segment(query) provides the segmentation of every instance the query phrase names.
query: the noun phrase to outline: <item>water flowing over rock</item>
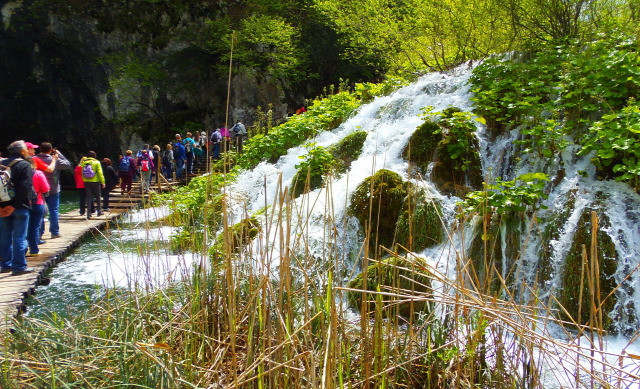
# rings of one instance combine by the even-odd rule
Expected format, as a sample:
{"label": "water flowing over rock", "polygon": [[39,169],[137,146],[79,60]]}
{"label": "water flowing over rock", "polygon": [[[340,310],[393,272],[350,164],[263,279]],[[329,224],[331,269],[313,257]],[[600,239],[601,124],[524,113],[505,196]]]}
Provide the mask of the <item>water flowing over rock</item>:
{"label": "water flowing over rock", "polygon": [[[540,160],[529,154],[523,154],[513,142],[521,136],[517,130],[496,136],[479,123],[475,123],[480,159],[478,167],[484,177],[512,180],[523,173],[544,172],[551,178],[546,188],[549,198],[543,201],[547,209],[540,209],[534,214],[515,214],[499,223],[483,237],[480,218],[475,218],[443,243],[425,248],[417,254],[449,276],[456,278],[456,256],[460,255],[480,267],[488,264],[484,275],[497,271],[507,284],[510,296],[524,303],[533,303],[536,298],[546,301],[562,287],[565,271],[567,260],[576,256],[581,244],[590,242],[590,230],[585,237],[581,219],[587,210],[595,210],[604,222],[599,225],[598,240],[603,245],[600,249],[608,262],[601,273],[602,299],[618,284],[623,283],[607,300],[604,313],[614,332],[629,334],[638,327],[638,316],[634,302],[638,300],[638,276],[634,273],[624,280],[638,265],[640,256],[640,197],[628,185],[612,181],[598,181],[588,156],[576,157],[577,147],[568,147],[556,159]],[[468,81],[471,70],[466,65],[446,74],[430,74],[388,96],[380,97],[363,106],[351,118],[334,130],[322,133],[313,140],[319,146],[330,147],[358,128],[368,133],[360,155],[346,173],[331,182],[329,196],[326,188],[314,190],[291,203],[301,212],[294,212],[291,224],[295,235],[310,236],[303,249],[316,256],[328,249],[336,252],[348,269],[359,268],[364,238],[361,224],[347,212],[349,205],[345,202],[362,182],[384,168],[425,191],[425,196],[440,203],[442,224],[447,230],[457,225],[457,204],[461,198],[440,191],[427,174],[425,179],[416,179],[402,153],[413,133],[422,126],[421,109],[432,105],[438,112],[454,105],[467,113],[473,109]],[[283,183],[289,183],[296,173],[296,166],[307,151],[302,146],[291,149],[274,164],[263,162],[254,169],[241,174],[231,189],[234,193],[243,194],[244,202],[235,202],[233,214],[237,223],[247,211],[254,212],[276,204]],[[256,244],[267,245],[274,237],[263,235]],[[338,243],[326,240],[329,231],[338,233]],[[292,238],[292,251],[300,251],[303,243]],[[500,285],[493,282],[487,288],[500,291]],[[278,266],[277,257],[271,266]]]}

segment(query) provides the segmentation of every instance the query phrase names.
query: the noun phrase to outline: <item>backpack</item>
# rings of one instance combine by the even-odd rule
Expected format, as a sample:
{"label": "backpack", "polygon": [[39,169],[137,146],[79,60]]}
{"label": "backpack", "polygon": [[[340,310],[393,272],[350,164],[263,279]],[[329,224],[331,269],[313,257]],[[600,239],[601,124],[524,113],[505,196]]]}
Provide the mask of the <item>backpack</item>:
{"label": "backpack", "polygon": [[212,143],[218,143],[222,140],[222,136],[221,136],[220,132],[217,131],[212,133],[211,138]]}
{"label": "backpack", "polygon": [[87,163],[83,166],[82,171],[83,178],[91,179],[91,178],[95,177],[96,174],[91,165],[93,164],[90,162],[88,163]]}
{"label": "backpack", "polygon": [[188,153],[192,151],[192,144],[190,140],[188,141],[186,141],[184,145],[185,151],[186,152]]}
{"label": "backpack", "polygon": [[149,162],[151,162],[147,159],[143,159],[141,162],[141,171],[143,172],[147,172],[151,170],[150,167]]}
{"label": "backpack", "polygon": [[8,201],[12,200],[15,196],[15,192],[13,183],[11,180],[11,167],[15,164],[21,160],[15,159],[7,165],[0,164],[0,201]]}
{"label": "backpack", "polygon": [[183,159],[185,155],[184,154],[185,148],[184,150],[184,145],[180,142],[176,142],[174,146],[174,149],[176,153],[178,154],[174,153],[174,158],[179,159]]}
{"label": "backpack", "polygon": [[122,158],[119,165],[119,171],[125,173],[130,171],[131,165],[130,157],[126,156]]}
{"label": "backpack", "polygon": [[163,153],[162,162],[162,164],[166,166],[170,165],[169,153],[170,151],[168,150]]}

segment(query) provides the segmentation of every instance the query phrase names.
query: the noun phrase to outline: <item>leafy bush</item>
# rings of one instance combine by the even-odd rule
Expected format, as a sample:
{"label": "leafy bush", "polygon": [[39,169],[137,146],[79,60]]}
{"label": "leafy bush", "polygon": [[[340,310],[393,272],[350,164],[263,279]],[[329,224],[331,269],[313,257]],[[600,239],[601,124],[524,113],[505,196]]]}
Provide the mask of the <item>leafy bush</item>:
{"label": "leafy bush", "polygon": [[482,214],[487,214],[495,212],[501,214],[508,212],[521,212],[534,210],[538,207],[543,208],[547,208],[543,205],[539,204],[539,201],[548,197],[544,192],[545,185],[549,180],[548,175],[543,173],[529,173],[518,176],[515,180],[509,181],[502,181],[498,178],[495,184],[485,184],[486,189],[482,191],[476,191],[469,193],[463,203],[465,211],[471,213],[478,211]]}
{"label": "leafy bush", "polygon": [[640,189],[640,149],[639,145],[640,139],[640,108],[634,98],[630,98],[628,104],[620,111],[605,115],[589,129],[589,134],[583,148],[578,154],[583,155],[593,153],[592,163],[606,176],[613,176],[617,180],[627,182],[637,190]]}
{"label": "leafy bush", "polygon": [[[306,146],[308,150],[308,154],[299,157],[304,160],[296,166],[298,170],[292,181],[292,186],[293,196],[298,197],[301,193],[306,193],[305,189],[309,191],[316,189],[322,186],[326,174],[333,170],[335,163],[332,154],[325,148],[321,146],[316,146],[315,142]],[[308,189],[305,184],[307,175],[310,175],[310,183]]]}
{"label": "leafy bush", "polygon": [[368,135],[366,131],[360,130],[352,133],[343,138],[343,139],[331,147],[330,150],[335,162],[335,168],[336,172],[343,173],[349,168],[352,162],[358,159],[362,152],[363,145]]}

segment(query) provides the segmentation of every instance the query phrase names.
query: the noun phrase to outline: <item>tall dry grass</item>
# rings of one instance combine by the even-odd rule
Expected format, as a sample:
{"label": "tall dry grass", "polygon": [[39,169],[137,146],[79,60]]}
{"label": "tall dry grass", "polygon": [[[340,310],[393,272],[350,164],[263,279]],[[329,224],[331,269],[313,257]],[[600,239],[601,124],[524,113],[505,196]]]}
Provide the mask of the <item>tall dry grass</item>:
{"label": "tall dry grass", "polygon": [[[221,219],[205,217],[220,211],[219,204],[203,203],[205,226],[192,223],[194,215],[178,213],[164,222],[186,226],[185,236],[191,237],[189,248],[198,258],[187,278],[164,289],[106,289],[106,296],[84,313],[69,319],[54,315],[46,318],[26,317],[15,321],[13,332],[2,334],[0,386],[4,388],[77,388],[100,387],[175,388],[542,388],[554,381],[561,387],[626,388],[639,382],[638,355],[611,355],[604,351],[602,324],[598,311],[597,266],[584,251],[584,298],[592,299],[593,321],[587,326],[556,320],[551,305],[537,299],[524,304],[509,297],[510,287],[496,270],[487,273],[502,285],[502,295],[487,293],[461,247],[455,247],[468,223],[460,223],[450,229],[445,249],[457,252],[453,279],[419,256],[380,248],[379,254],[368,252],[369,242],[363,242],[356,258],[365,267],[383,273],[382,258],[398,258],[393,267],[398,282],[385,286],[366,285],[376,279],[365,278],[359,315],[345,304],[353,261],[344,257],[340,248],[348,245],[340,235],[332,203],[331,184],[321,192],[322,202],[310,195],[295,203],[281,180],[275,202],[265,205],[265,224],[253,243],[236,245],[229,242],[249,242],[246,229],[235,229],[228,224],[230,209],[224,204]],[[312,255],[308,216],[319,203],[327,204],[324,208],[325,234],[321,257]],[[563,338],[549,335],[548,327],[567,328]],[[408,307],[410,315],[400,315],[400,310]],[[143,249],[151,247],[150,242],[140,242]],[[414,309],[420,304],[428,309]],[[221,189],[209,187],[211,193]]]}

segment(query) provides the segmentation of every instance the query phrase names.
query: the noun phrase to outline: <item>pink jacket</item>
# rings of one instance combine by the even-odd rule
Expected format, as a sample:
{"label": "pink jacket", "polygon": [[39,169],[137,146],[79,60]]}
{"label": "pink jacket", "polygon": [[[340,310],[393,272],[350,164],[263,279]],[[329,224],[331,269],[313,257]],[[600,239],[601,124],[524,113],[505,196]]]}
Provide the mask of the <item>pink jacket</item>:
{"label": "pink jacket", "polygon": [[34,190],[37,195],[37,205],[43,205],[44,201],[43,194],[49,192],[50,186],[46,178],[45,174],[41,171],[36,169],[33,175],[33,184]]}

